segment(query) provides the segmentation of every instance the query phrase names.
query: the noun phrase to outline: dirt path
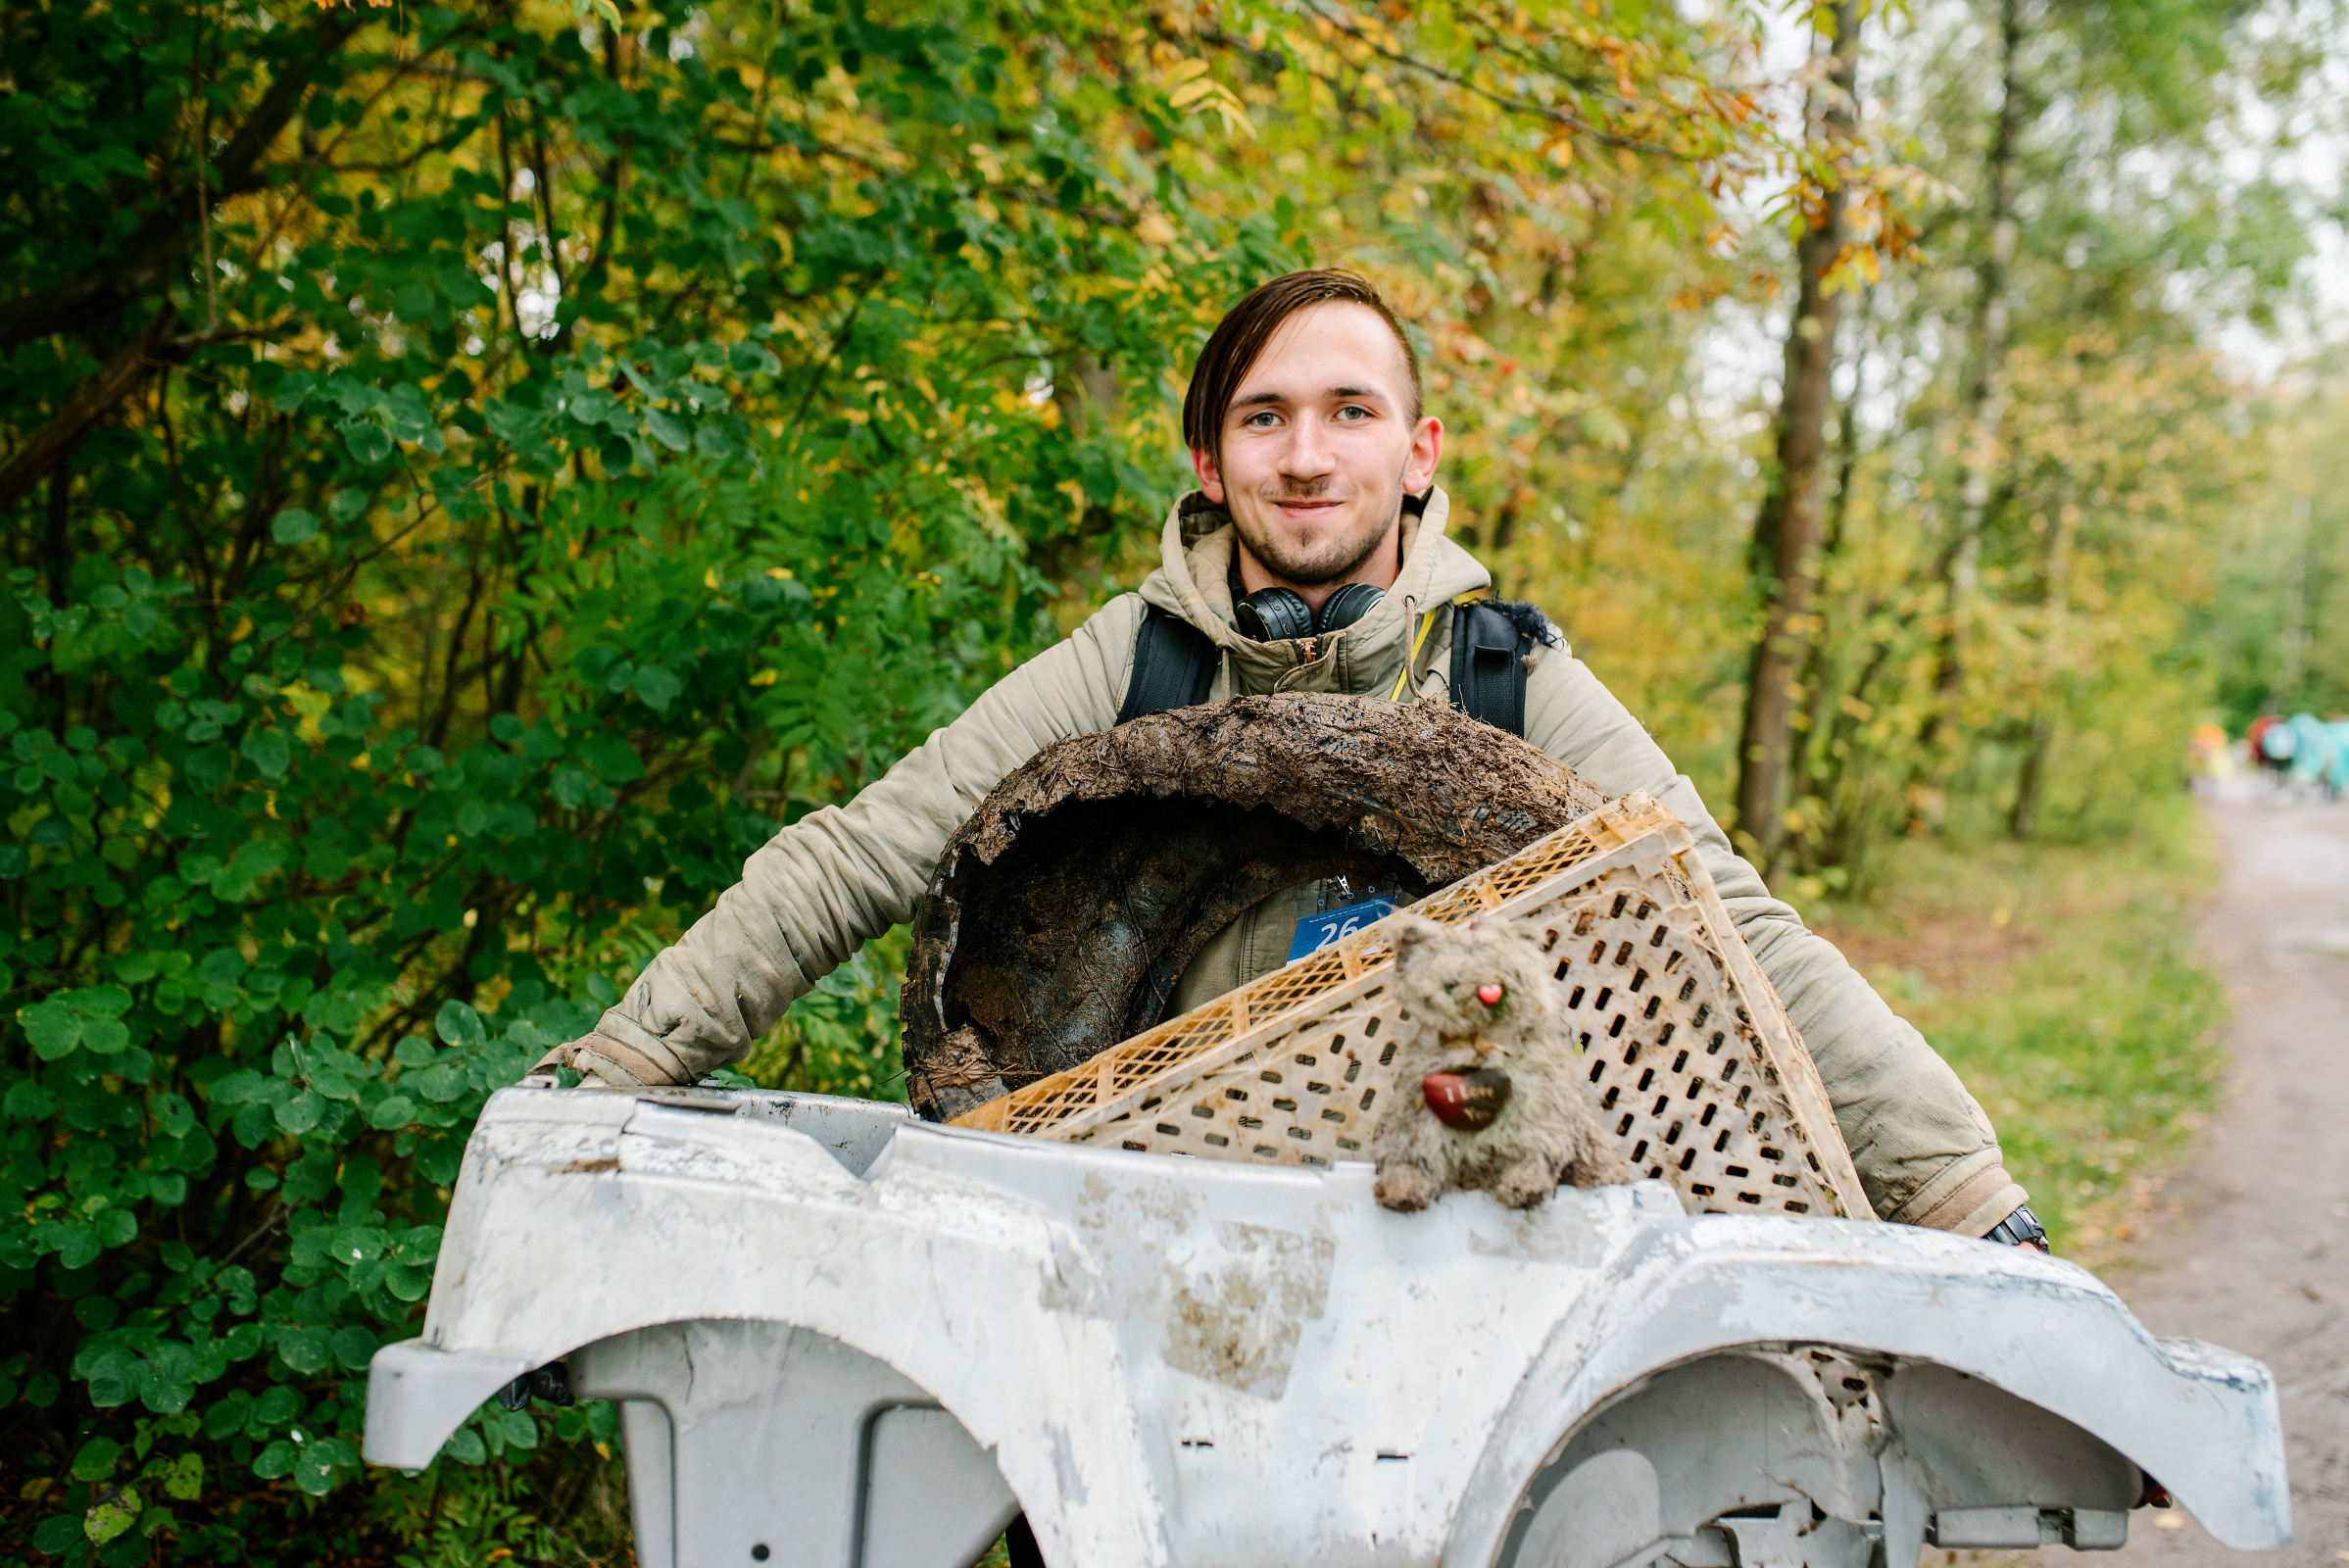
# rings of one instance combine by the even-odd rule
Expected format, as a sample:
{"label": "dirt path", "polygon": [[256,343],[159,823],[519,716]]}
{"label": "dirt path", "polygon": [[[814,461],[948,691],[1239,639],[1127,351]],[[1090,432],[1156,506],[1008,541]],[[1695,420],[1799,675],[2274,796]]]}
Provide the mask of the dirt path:
{"label": "dirt path", "polygon": [[2230,1562],[2336,1568],[2349,1561],[2349,807],[2287,807],[2246,799],[2214,803],[2208,812],[2221,841],[2226,868],[2222,893],[2204,927],[2205,948],[2229,989],[2232,1061],[2226,1092],[2192,1164],[2171,1183],[2131,1246],[2100,1271],[2155,1334],[2200,1337],[2263,1359],[2277,1374],[2288,1446],[2295,1540],[2290,1548],[2256,1558],[2228,1551],[2180,1512],[2133,1515],[2129,1548],[2083,1561],[2192,1564]]}

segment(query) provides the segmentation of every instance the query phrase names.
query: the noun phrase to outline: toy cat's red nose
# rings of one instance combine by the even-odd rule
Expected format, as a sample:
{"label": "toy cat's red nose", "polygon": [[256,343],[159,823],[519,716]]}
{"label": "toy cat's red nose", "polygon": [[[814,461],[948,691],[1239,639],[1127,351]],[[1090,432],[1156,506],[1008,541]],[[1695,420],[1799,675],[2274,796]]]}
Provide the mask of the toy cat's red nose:
{"label": "toy cat's red nose", "polygon": [[1499,1004],[1504,994],[1504,988],[1496,983],[1486,983],[1478,988],[1477,995],[1480,1001],[1488,1006],[1493,1006]]}

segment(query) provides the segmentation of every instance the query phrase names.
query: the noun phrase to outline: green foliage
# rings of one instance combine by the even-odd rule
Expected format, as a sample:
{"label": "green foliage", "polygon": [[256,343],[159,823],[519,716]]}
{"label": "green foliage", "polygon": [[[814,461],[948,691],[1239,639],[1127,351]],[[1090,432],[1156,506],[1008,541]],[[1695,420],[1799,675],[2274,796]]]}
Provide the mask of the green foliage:
{"label": "green foliage", "polygon": [[610,1438],[563,1432],[573,1411],[556,1423],[559,1442],[545,1444],[528,1456],[514,1450],[477,1470],[442,1464],[418,1475],[383,1477],[375,1489],[370,1511],[402,1547],[391,1559],[400,1568],[471,1568],[509,1558],[530,1562],[628,1563],[625,1499],[615,1465],[599,1464],[591,1455],[610,1450]]}
{"label": "green foliage", "polygon": [[2325,356],[2280,404],[2272,431],[2269,483],[2233,515],[2225,534],[2219,591],[2195,618],[2195,644],[2209,651],[2222,715],[2236,736],[2260,713],[2313,712],[2328,718],[2349,714],[2349,486],[2344,485],[2344,453],[2349,451],[2349,407],[2339,389],[2337,356]]}
{"label": "green foliage", "polygon": [[[1809,897],[1880,875],[1874,852],[1911,834],[2080,840],[2131,833],[2177,789],[2183,739],[2213,704],[2221,570],[2263,490],[2265,398],[2215,346],[2215,325],[2242,334],[2293,305],[2322,198],[2289,182],[2290,160],[2262,122],[2333,115],[2297,25],[2273,29],[2227,0],[2154,0],[2128,8],[1986,4],[1871,20],[1862,78],[1873,148],[1849,177],[1868,219],[1853,236],[1911,265],[1830,270],[1843,310],[1825,419],[1818,582],[1793,635],[1791,759],[1775,822],[1734,825],[1747,844],[1783,840],[1773,872]],[[1567,509],[1590,522],[1571,553],[1544,537],[1518,543],[1507,563],[1540,597],[1565,605],[1584,656],[1622,687],[1720,808],[1737,767],[1737,695],[1752,677],[1755,619],[1720,616],[1723,602],[1762,603],[1780,586],[1736,556],[1759,497],[1778,481],[1774,388],[1736,389],[1720,367],[1684,364],[1627,399],[1623,455],[1568,472]],[[1777,352],[1793,292],[1777,234],[1764,232],[1756,317],[1726,313],[1748,331],[1756,380]]]}
{"label": "green foliage", "polygon": [[[1155,453],[1180,319],[1300,253],[1264,221],[1223,226],[1177,278],[1134,231],[1137,207],[1184,216],[1182,183],[1139,157],[1107,161],[1078,132],[1089,117],[1131,113],[1165,147],[1187,133],[1156,85],[1058,73],[1052,52],[950,6],[885,23],[854,8],[645,13],[617,33],[566,11],[324,13],[294,3],[240,20],[154,6],[12,17],[0,231],[20,291],[0,315],[10,364],[7,594],[0,601],[0,977],[6,1131],[0,1282],[13,1325],[0,1467],[33,1513],[9,1548],[144,1561],[159,1532],[192,1557],[349,1556],[351,1531],[390,1531],[428,1561],[470,1559],[491,1541],[543,1557],[559,1519],[518,1522],[515,1479],[549,1446],[610,1445],[610,1411],[477,1413],[447,1449],[458,1470],[424,1519],[352,1509],[366,1366],[379,1345],[416,1332],[465,1135],[485,1097],[593,1019],[622,973],[712,899],[776,825],[849,794],[1054,630],[1038,553],[1155,521],[1175,478]],[[784,1029],[805,1086],[890,1093],[887,951],[825,985]],[[1139,390],[1128,413],[1055,399],[1052,375],[1077,359]]]}
{"label": "green foliage", "polygon": [[743,1062],[740,1070],[719,1075],[748,1085],[850,1095],[904,1103],[907,1098],[899,1050],[901,1026],[898,1009],[910,932],[901,926],[865,946],[795,1004],[781,1026]]}

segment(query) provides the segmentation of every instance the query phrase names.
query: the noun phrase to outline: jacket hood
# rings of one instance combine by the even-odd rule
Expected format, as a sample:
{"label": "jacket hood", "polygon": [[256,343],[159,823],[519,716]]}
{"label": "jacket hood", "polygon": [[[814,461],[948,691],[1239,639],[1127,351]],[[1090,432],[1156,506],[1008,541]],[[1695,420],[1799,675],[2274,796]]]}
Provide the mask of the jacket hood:
{"label": "jacket hood", "polygon": [[1223,655],[1228,679],[1219,679],[1217,695],[1302,691],[1365,692],[1392,685],[1424,612],[1454,598],[1490,588],[1491,574],[1473,556],[1446,536],[1448,497],[1434,487],[1418,516],[1406,512],[1402,525],[1402,566],[1397,578],[1381,603],[1355,624],[1319,638],[1258,644],[1237,631],[1228,580],[1238,536],[1227,510],[1195,490],[1183,496],[1170,511],[1162,537],[1162,562],[1138,590],[1145,602],[1177,616],[1203,633]]}

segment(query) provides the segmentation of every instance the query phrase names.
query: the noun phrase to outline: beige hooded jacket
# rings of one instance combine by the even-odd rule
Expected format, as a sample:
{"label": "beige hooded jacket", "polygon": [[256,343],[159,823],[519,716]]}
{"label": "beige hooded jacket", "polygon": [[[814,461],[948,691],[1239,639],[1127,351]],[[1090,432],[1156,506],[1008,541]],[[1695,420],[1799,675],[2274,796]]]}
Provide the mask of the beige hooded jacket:
{"label": "beige hooded jacket", "polygon": [[[1212,696],[1296,691],[1395,694],[1408,654],[1403,699],[1447,700],[1451,615],[1429,613],[1491,584],[1488,570],[1444,534],[1447,499],[1437,489],[1418,518],[1405,517],[1402,573],[1383,602],[1358,623],[1314,642],[1252,643],[1235,631],[1227,578],[1236,537],[1225,513],[1193,496],[1167,518],[1161,566],[1136,592],[1113,599],[1065,640],[1014,670],[846,806],[819,809],[780,832],[746,862],[743,877],[675,946],[659,955],[591,1035],[550,1056],[608,1083],[688,1082],[744,1054],[795,1000],[864,942],[909,917],[949,838],[1003,777],[1051,744],[1113,726],[1125,696],[1145,605],[1155,605],[1204,632],[1223,656]],[[1610,795],[1644,789],[1690,825],[1726,904],[1814,1055],[1873,1206],[1885,1219],[1982,1235],[2026,1200],[2007,1174],[1988,1119],[1930,1045],[1736,855],[1689,782],[1588,667],[1562,647],[1540,652],[1527,684],[1525,738]],[[1281,962],[1296,910],[1312,908],[1311,888],[1269,899],[1211,944],[1185,977],[1177,1003],[1188,1007]]]}

